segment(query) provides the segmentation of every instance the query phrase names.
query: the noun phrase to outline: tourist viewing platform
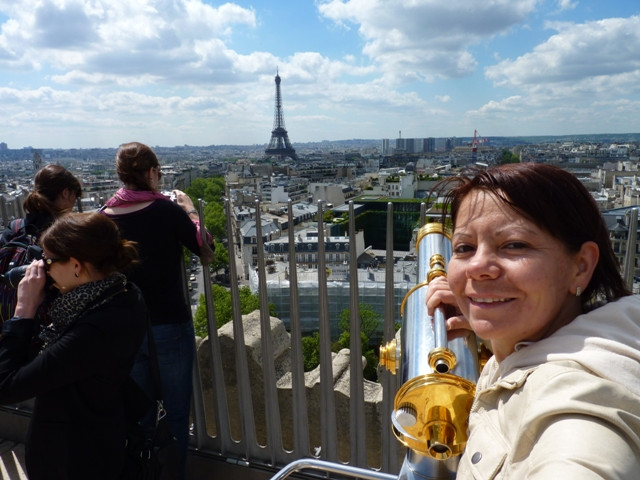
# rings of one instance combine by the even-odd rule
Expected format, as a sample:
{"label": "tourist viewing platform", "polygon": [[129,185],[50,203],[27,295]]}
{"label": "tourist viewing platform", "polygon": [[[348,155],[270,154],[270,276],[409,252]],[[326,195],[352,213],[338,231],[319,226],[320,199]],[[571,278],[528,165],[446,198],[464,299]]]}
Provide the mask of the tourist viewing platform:
{"label": "tourist viewing platform", "polygon": [[[296,202],[261,203],[259,181],[250,182],[251,175],[237,175],[238,164],[227,166],[235,182],[246,179],[241,188],[229,182],[224,202],[224,221],[230,262],[224,275],[201,268],[185,271],[184,285],[197,285],[190,292],[194,312],[203,292],[207,333],[194,338],[197,349],[188,468],[190,480],[220,478],[272,479],[300,461],[294,478],[345,478],[397,478],[408,449],[394,435],[394,398],[400,387],[400,377],[375,364],[375,381],[365,377],[364,345],[358,342],[362,307],[380,319],[380,327],[374,337],[390,356],[395,349],[386,345],[401,341],[397,328],[403,326],[408,311],[417,307],[408,298],[422,282],[417,247],[421,225],[438,215],[429,196],[417,197],[433,179],[445,177],[437,162],[417,161],[413,169],[399,166],[382,168],[377,175],[362,169],[346,188],[316,188]],[[632,218],[638,204],[638,149],[628,148],[624,157],[611,157],[599,163],[573,152],[574,160],[561,163],[588,186],[602,210],[617,258],[635,292],[640,275],[628,251],[637,252]],[[24,440],[31,404],[0,406],[0,478],[24,478]],[[232,296],[232,321],[218,326],[211,290],[220,275],[227,279],[225,286]],[[0,207],[4,221],[23,215],[21,206],[29,182],[23,181],[1,193]],[[194,177],[194,166],[168,166],[163,190]],[[241,287],[246,287],[260,299],[260,309],[242,315],[236,304]],[[317,366],[305,369],[304,343],[317,333]],[[348,348],[335,348],[340,334],[339,318],[348,312]],[[106,180],[87,183],[106,196],[114,185]],[[412,177],[400,191],[384,185],[403,185],[395,177]],[[448,166],[447,176],[473,166]],[[360,193],[340,204],[341,195],[352,190]],[[260,178],[277,167],[260,165]],[[329,193],[332,198],[318,198],[319,192]],[[77,209],[84,209],[88,203],[80,201]],[[401,198],[409,190],[414,198]],[[271,305],[277,314],[269,315]]]}

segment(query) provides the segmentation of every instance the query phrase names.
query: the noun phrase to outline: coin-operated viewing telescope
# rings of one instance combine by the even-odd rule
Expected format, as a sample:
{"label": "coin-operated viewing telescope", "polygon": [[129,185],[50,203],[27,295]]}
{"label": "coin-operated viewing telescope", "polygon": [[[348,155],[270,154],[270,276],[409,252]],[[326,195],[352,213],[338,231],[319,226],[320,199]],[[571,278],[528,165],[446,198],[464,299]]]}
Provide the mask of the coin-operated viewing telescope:
{"label": "coin-operated viewing telescope", "polygon": [[416,243],[418,278],[417,283],[406,295],[401,306],[401,313],[404,317],[399,346],[393,341],[380,348],[380,363],[393,373],[400,372],[402,384],[395,397],[392,421],[394,434],[408,449],[398,479],[450,479],[456,476],[459,455],[463,452],[467,440],[468,418],[475,391],[475,384],[479,375],[478,347],[475,335],[471,330],[448,342],[444,310],[438,307],[432,317],[427,313],[426,300],[427,285],[435,278],[446,275],[447,264],[452,254],[450,234],[441,223],[427,223],[419,230]]}

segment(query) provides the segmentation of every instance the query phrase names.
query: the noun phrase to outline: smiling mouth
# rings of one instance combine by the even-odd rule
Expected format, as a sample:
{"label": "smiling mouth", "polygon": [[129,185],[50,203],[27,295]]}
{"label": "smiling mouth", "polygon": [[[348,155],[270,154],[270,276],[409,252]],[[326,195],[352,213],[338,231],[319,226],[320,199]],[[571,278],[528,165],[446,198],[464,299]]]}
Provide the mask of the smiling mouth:
{"label": "smiling mouth", "polygon": [[475,303],[493,304],[494,303],[505,303],[510,301],[512,299],[508,298],[484,298],[470,297],[471,301]]}

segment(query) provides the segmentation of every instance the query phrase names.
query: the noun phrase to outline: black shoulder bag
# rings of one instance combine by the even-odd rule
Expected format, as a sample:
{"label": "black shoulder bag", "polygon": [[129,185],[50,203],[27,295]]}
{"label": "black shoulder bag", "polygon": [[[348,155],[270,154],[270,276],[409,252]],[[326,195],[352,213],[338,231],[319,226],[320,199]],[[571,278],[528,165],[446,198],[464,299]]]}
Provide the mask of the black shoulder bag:
{"label": "black shoulder bag", "polygon": [[163,405],[162,387],[160,377],[158,361],[150,320],[147,329],[149,356],[149,366],[154,389],[156,412],[155,428],[151,431],[137,423],[128,430],[127,439],[125,465],[120,480],[174,480],[180,478],[180,464],[181,454],[177,439],[171,433],[166,416],[166,411]]}

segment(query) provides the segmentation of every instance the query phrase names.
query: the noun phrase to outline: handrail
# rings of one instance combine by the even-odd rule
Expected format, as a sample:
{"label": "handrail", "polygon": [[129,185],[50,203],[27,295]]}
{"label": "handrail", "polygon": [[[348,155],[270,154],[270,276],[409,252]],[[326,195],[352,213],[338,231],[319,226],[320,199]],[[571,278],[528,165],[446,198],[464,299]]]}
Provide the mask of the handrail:
{"label": "handrail", "polygon": [[349,475],[354,478],[368,480],[397,480],[397,476],[371,470],[364,469],[338,463],[306,458],[300,459],[290,463],[269,480],[282,480],[287,478],[292,474],[306,469],[310,469],[330,473]]}

